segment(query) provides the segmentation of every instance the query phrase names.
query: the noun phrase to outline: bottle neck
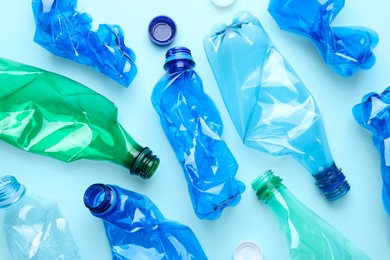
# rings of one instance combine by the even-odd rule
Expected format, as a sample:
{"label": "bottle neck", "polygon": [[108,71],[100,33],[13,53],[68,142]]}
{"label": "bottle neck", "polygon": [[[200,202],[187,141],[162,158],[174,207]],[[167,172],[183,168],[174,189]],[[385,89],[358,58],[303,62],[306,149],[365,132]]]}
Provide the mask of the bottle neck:
{"label": "bottle neck", "polygon": [[20,200],[24,195],[26,190],[24,185],[20,184],[15,177],[9,175],[5,175],[7,176],[0,177],[0,208],[5,208],[10,206]]}
{"label": "bottle neck", "polygon": [[148,147],[144,147],[136,152],[138,153],[134,155],[130,153],[129,157],[133,159],[129,160],[129,165],[130,173],[134,175],[137,175],[144,179],[149,179],[154,173],[158,167],[160,162],[159,158],[155,155],[154,156],[152,152]]}
{"label": "bottle neck", "polygon": [[[292,207],[298,203],[292,195],[285,187],[282,183],[282,179],[279,177],[274,175],[272,171],[268,170],[252,182],[252,188],[254,189],[259,200],[261,200],[269,206],[273,211],[276,215],[280,222],[283,227],[290,224],[288,222],[291,218],[295,218]],[[289,234],[287,239],[291,240],[291,236]],[[289,228],[286,228],[285,231],[289,230]]]}
{"label": "bottle neck", "polygon": [[252,182],[252,187],[256,194],[259,200],[261,200],[266,203],[267,203],[283,190],[286,187],[281,183],[282,179],[279,177],[274,175],[272,171],[268,170],[261,175]]}
{"label": "bottle neck", "polygon": [[193,69],[195,65],[194,66],[194,62],[184,59],[180,59],[178,60],[174,60],[169,62],[164,65],[165,70],[170,74],[174,74],[174,73],[191,69]]}
{"label": "bottle neck", "polygon": [[99,184],[92,184],[86,191],[84,195],[84,202],[85,206],[89,209],[92,214],[98,217],[101,217],[108,214],[115,208],[118,203],[118,197],[115,188],[109,185]]}
{"label": "bottle neck", "polygon": [[316,180],[316,184],[324,195],[325,195],[328,200],[333,201],[338,199],[342,197],[349,192],[350,186],[346,179],[346,178],[341,169],[339,168],[333,163],[332,165],[323,171],[313,176]]}
{"label": "bottle neck", "polygon": [[164,66],[164,68],[167,72],[171,74],[177,72],[185,70],[192,69],[195,67],[195,63],[192,58],[191,52],[188,48],[182,47],[174,47],[170,49],[169,49],[166,54],[166,58]]}

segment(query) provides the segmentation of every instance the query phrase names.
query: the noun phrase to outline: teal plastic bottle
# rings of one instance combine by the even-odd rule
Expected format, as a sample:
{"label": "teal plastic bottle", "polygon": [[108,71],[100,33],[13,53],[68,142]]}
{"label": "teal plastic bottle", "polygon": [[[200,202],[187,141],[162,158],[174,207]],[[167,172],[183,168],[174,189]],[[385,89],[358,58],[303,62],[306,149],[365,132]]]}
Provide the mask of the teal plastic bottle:
{"label": "teal plastic bottle", "polygon": [[19,183],[15,177],[9,175],[0,177],[0,224],[3,230],[0,234],[0,248],[10,250],[0,250],[0,259],[11,259],[19,260],[23,259],[46,260],[52,259],[73,260],[81,259],[77,253],[77,247],[74,241],[67,222],[60,212],[56,203],[30,197],[25,194],[26,189],[24,185]]}
{"label": "teal plastic bottle", "polygon": [[287,189],[282,183],[282,179],[272,173],[272,171],[268,170],[252,182],[252,187],[259,199],[271,207],[278,219],[281,227],[285,234],[289,244],[291,258],[295,260],[322,259],[348,260],[352,259],[357,260],[370,259],[364,253],[332,226],[303,204],[292,194]]}

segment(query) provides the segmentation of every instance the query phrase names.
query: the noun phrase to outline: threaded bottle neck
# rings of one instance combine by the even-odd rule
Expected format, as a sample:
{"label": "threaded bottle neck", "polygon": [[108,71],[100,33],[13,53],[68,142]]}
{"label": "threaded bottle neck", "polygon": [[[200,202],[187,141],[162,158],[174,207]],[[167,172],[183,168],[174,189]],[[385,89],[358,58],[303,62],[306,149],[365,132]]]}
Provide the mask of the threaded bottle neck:
{"label": "threaded bottle neck", "polygon": [[342,197],[349,192],[350,186],[346,179],[346,178],[341,169],[339,168],[333,163],[330,167],[323,171],[315,175],[313,175],[317,182],[315,183],[328,200],[333,201],[338,199]]}
{"label": "threaded bottle neck", "polygon": [[160,161],[158,157],[152,153],[152,152],[148,147],[144,147],[134,158],[131,164],[130,169],[130,173],[136,175],[137,175],[144,179],[149,179],[154,173],[158,167]]}
{"label": "threaded bottle neck", "polygon": [[86,207],[90,210],[93,215],[100,216],[109,213],[117,204],[117,195],[115,191],[111,186],[102,184],[93,184],[85,191],[83,200]]}
{"label": "threaded bottle neck", "polygon": [[253,181],[252,184],[252,188],[256,193],[257,196],[259,200],[261,200],[266,203],[275,196],[275,194],[279,193],[279,189],[281,188],[285,188],[285,186],[281,183],[282,179],[279,177],[274,175],[272,171],[271,170],[267,170]]}
{"label": "threaded bottle neck", "polygon": [[5,208],[20,200],[24,195],[26,190],[24,185],[19,183],[16,178],[10,175],[5,175],[7,176],[0,177],[0,208]]}
{"label": "threaded bottle neck", "polygon": [[184,47],[173,47],[167,51],[166,56],[165,54],[166,59],[165,61],[164,68],[168,73],[172,73],[183,70],[191,69],[195,67],[195,62],[194,62],[192,57],[191,52],[188,48]]}

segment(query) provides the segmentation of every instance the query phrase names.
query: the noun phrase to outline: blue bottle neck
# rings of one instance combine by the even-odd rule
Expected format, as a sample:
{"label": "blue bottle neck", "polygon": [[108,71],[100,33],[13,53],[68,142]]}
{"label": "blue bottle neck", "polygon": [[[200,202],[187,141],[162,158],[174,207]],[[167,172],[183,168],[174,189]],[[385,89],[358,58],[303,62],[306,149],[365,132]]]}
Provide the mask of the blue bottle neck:
{"label": "blue bottle neck", "polygon": [[180,59],[176,60],[173,60],[169,62],[164,65],[165,70],[170,74],[190,69],[192,69],[195,67],[195,63],[192,61],[184,59]]}
{"label": "blue bottle neck", "polygon": [[10,206],[20,200],[24,195],[26,190],[24,185],[20,184],[15,177],[8,175],[0,177],[0,208],[5,208]]}
{"label": "blue bottle neck", "polygon": [[117,194],[115,188],[109,185],[99,184],[92,184],[86,191],[84,195],[84,202],[85,206],[89,209],[92,214],[98,217],[101,217],[110,213],[115,208],[118,203]]}
{"label": "blue bottle neck", "polygon": [[150,229],[154,227],[159,223],[165,221],[164,217],[157,207],[146,196],[127,190],[126,190],[114,185],[96,184],[92,184],[86,191],[84,195],[84,203],[93,216],[103,219],[107,223],[114,225],[117,228],[125,230],[128,232],[139,230],[142,228]]}
{"label": "blue bottle neck", "polygon": [[182,47],[174,47],[170,49],[169,49],[166,54],[166,58],[164,66],[164,68],[168,73],[172,74],[181,71],[185,70],[192,69],[195,67],[195,63],[192,58],[191,53],[191,52],[188,48]]}
{"label": "blue bottle neck", "polygon": [[338,199],[342,197],[348,193],[350,189],[350,186],[346,179],[346,178],[341,169],[339,168],[333,163],[332,165],[323,171],[313,176],[316,180],[316,185],[326,197],[328,200],[333,201]]}

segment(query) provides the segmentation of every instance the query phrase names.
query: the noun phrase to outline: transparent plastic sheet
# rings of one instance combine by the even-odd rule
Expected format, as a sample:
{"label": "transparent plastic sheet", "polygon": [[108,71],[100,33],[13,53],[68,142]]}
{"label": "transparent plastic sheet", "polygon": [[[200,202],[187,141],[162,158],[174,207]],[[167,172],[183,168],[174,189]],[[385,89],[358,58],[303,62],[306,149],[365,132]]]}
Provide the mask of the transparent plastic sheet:
{"label": "transparent plastic sheet", "polygon": [[[235,179],[238,165],[233,155],[221,137],[223,130],[223,124],[219,112],[211,98],[204,92],[202,80],[192,68],[196,65],[188,54],[181,54],[177,60],[168,61],[165,66],[167,73],[159,81],[154,88],[151,99],[154,107],[160,117],[163,129],[170,142],[185,173],[190,195],[195,212],[199,218],[213,220],[219,217],[225,207],[236,205],[240,200],[241,194],[245,189],[245,184]],[[171,48],[168,52],[190,52],[187,48]]]}
{"label": "transparent plastic sheet", "polygon": [[[7,245],[2,248],[8,248],[9,256],[16,260],[25,259],[62,259],[67,260],[80,259],[77,253],[78,250],[70,230],[68,223],[61,213],[56,203],[39,198],[33,198],[21,193],[19,198],[15,198],[17,201],[5,206],[0,206],[0,216],[2,232],[0,236],[6,238]],[[10,186],[15,184],[9,181],[10,177],[12,182],[18,182],[15,178],[10,176],[3,176],[0,180],[0,204],[12,198],[8,198]],[[10,259],[3,254],[7,252],[0,252],[0,258],[5,259]]]}
{"label": "transparent plastic sheet", "polygon": [[93,215],[104,220],[105,227],[107,236],[111,246],[113,259],[164,259],[168,260],[175,259],[197,259],[202,260],[207,258],[193,231],[188,227],[177,222],[166,219],[154,203],[147,197],[141,194],[126,190],[114,185],[94,184],[87,189],[84,196],[84,203],[90,210]]}
{"label": "transparent plastic sheet", "polygon": [[325,63],[334,71],[341,76],[345,77],[349,77],[359,70],[364,69],[369,69],[374,65],[376,60],[372,51],[378,43],[379,38],[376,32],[368,28],[355,26],[343,27],[330,27],[332,22],[338,14],[344,5],[344,0],[292,0],[288,1],[282,0],[270,0],[268,10],[278,24],[281,29],[299,34],[310,39],[316,47]]}
{"label": "transparent plastic sheet", "polygon": [[361,103],[354,106],[352,111],[357,122],[363,127],[371,131],[372,133],[372,139],[373,143],[379,152],[381,157],[381,173],[383,182],[382,195],[383,203],[387,214],[390,214],[390,159],[389,155],[390,149],[390,86],[380,94],[372,92],[363,97]]}
{"label": "transparent plastic sheet", "polygon": [[252,182],[252,187],[259,199],[268,205],[273,210],[288,241],[291,259],[298,259],[302,260],[313,259],[327,259],[348,260],[352,259],[356,260],[371,259],[362,252],[362,251],[331,225],[308,208],[303,204],[282,184],[281,179],[277,176],[273,175],[272,171],[267,171]]}
{"label": "transparent plastic sheet", "polygon": [[83,159],[106,160],[123,166],[129,169],[131,173],[139,175],[143,178],[151,178],[160,161],[147,147],[143,147],[136,143],[117,121],[117,107],[106,98],[81,84],[59,75],[15,62],[0,58],[0,139],[29,152],[45,155],[67,162]]}
{"label": "transparent plastic sheet", "polygon": [[100,24],[97,31],[92,31],[92,19],[89,14],[76,11],[77,4],[77,0],[32,0],[32,6],[36,24],[36,28],[34,41],[55,55],[69,59],[92,67],[96,70],[109,77],[125,87],[128,87],[134,78],[137,72],[135,61],[135,53],[124,45],[124,34],[122,28],[118,25]]}
{"label": "transparent plastic sheet", "polygon": [[291,155],[307,169],[317,180],[316,184],[329,200],[335,200],[346,194],[350,188],[341,169],[337,168],[330,152],[325,132],[322,117],[314,99],[306,87],[288,63],[275,47],[258,20],[248,12],[239,12],[235,17],[231,25],[221,24],[216,25],[204,40],[204,47],[209,61],[225,104],[236,128],[244,144],[274,156]]}

